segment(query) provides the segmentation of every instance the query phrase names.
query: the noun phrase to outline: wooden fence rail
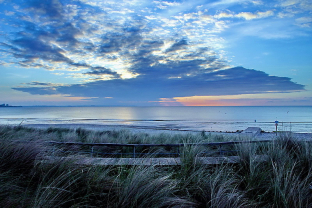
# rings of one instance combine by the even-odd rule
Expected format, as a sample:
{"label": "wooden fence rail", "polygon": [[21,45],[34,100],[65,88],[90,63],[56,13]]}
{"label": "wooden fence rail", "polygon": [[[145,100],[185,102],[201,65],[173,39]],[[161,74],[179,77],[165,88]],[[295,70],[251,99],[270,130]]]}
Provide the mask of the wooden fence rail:
{"label": "wooden fence rail", "polygon": [[[92,156],[95,152],[94,151],[94,147],[97,146],[118,147],[132,147],[134,152],[130,153],[106,153],[104,154],[111,155],[128,155],[132,155],[134,159],[138,154],[142,155],[147,154],[152,154],[150,153],[141,153],[143,152],[138,153],[136,152],[136,148],[141,147],[173,147],[177,148],[178,153],[160,153],[158,154],[176,155],[180,156],[180,152],[179,149],[180,147],[193,146],[216,146],[218,149],[219,155],[223,155],[223,153],[227,152],[231,152],[229,151],[224,151],[222,150],[222,146],[229,145],[253,143],[261,143],[272,142],[272,140],[255,140],[251,141],[235,141],[223,142],[201,143],[188,143],[166,144],[131,144],[109,143],[90,143],[68,142],[61,142],[51,141],[48,143],[55,145],[64,145],[69,146],[73,145],[84,146],[90,146],[91,148],[91,154]],[[156,153],[152,155],[157,155],[157,153]]]}

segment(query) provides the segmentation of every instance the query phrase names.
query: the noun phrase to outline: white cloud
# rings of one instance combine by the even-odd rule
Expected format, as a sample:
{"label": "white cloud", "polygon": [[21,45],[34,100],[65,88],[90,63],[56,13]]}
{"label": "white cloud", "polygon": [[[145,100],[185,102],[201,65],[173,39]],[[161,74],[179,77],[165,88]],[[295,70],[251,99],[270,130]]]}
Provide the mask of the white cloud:
{"label": "white cloud", "polygon": [[312,17],[303,17],[296,19],[297,22],[301,23],[312,22]]}
{"label": "white cloud", "polygon": [[283,7],[291,6],[296,4],[300,3],[301,0],[285,0],[281,2],[283,3],[279,4]]}
{"label": "white cloud", "polygon": [[187,21],[191,19],[195,19],[196,18],[193,13],[187,13],[183,15],[183,16],[186,22]]}
{"label": "white cloud", "polygon": [[167,9],[167,7],[169,7],[180,6],[181,4],[177,2],[173,2],[161,1],[153,1],[153,3],[157,5],[157,8],[162,9]]}
{"label": "white cloud", "polygon": [[235,15],[226,12],[222,12],[216,15],[213,16],[218,19],[223,18],[233,18],[234,16]]}
{"label": "white cloud", "polygon": [[301,27],[311,27],[312,21],[312,17],[300,17],[302,18],[298,18],[296,19],[297,25],[299,25]]}
{"label": "white cloud", "polygon": [[250,12],[241,12],[237,14],[235,14],[228,12],[222,12],[216,15],[213,16],[218,19],[225,18],[245,18],[243,19],[248,20],[259,19],[269,17],[274,15],[274,12],[271,10],[267,10],[269,11],[261,12],[252,13]]}
{"label": "white cloud", "polygon": [[251,2],[254,4],[257,5],[263,5],[263,2],[260,0],[255,0]]}
{"label": "white cloud", "polygon": [[260,18],[265,18],[271,16],[275,15],[273,14],[275,13],[271,10],[264,12],[257,12],[257,17]]}
{"label": "white cloud", "polygon": [[161,22],[162,21],[165,23],[161,26],[166,27],[174,27],[178,25],[179,23],[179,21],[177,20],[165,18],[161,18]]}
{"label": "white cloud", "polygon": [[285,17],[289,18],[294,16],[295,14],[287,12],[279,12],[277,16],[280,18],[287,18]]}
{"label": "white cloud", "polygon": [[201,15],[200,18],[201,20],[206,21],[214,21],[214,20],[213,16],[209,15]]}
{"label": "white cloud", "polygon": [[249,3],[254,3],[254,1],[252,0],[221,0],[216,2],[215,2],[210,5],[213,6],[221,6],[235,4],[242,4],[247,3],[251,2]]}
{"label": "white cloud", "polygon": [[175,2],[170,2],[162,1],[163,4],[170,6],[177,6],[181,5],[181,3]]}
{"label": "white cloud", "polygon": [[312,1],[310,0],[283,0],[285,1],[281,1],[281,3],[275,6],[280,7],[281,7],[285,9],[286,11],[294,13],[303,13],[307,11],[312,11]]}
{"label": "white cloud", "polygon": [[242,12],[236,15],[234,15],[236,16],[234,17],[243,18],[247,20],[257,19],[257,15],[250,12]]}
{"label": "white cloud", "polygon": [[306,36],[307,34],[303,31],[298,30],[296,26],[293,24],[292,20],[284,19],[279,19],[271,20],[268,24],[268,22],[262,19],[257,19],[255,23],[251,24],[248,22],[242,22],[233,24],[231,27],[236,29],[233,29],[233,33],[234,33],[238,34],[240,38],[244,37],[245,36],[252,36],[259,37],[265,39],[280,39],[296,37],[301,36]]}

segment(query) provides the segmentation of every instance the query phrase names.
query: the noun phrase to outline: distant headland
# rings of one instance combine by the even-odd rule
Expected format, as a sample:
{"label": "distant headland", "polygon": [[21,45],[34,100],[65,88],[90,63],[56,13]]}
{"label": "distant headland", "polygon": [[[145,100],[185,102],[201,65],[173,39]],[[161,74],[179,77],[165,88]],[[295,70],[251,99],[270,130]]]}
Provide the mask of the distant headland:
{"label": "distant headland", "polygon": [[7,104],[0,104],[0,107],[23,107],[21,106],[14,106]]}

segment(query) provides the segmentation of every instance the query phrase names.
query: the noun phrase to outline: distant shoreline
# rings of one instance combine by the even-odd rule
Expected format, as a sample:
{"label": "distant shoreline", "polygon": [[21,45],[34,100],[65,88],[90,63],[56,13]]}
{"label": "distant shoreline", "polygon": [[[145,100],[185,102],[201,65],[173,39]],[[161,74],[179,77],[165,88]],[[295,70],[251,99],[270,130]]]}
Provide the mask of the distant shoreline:
{"label": "distant shoreline", "polygon": [[1,106],[0,104],[0,108],[15,107],[24,107],[22,106]]}

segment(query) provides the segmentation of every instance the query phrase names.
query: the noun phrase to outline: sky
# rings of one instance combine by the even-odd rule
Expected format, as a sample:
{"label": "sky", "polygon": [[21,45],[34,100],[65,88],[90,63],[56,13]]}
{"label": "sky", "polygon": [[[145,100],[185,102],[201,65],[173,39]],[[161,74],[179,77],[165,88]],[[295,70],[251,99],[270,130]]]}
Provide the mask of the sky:
{"label": "sky", "polygon": [[184,0],[168,1],[153,0],[0,0],[0,103],[28,106],[37,105],[64,106],[68,105],[133,106],[303,106],[312,105],[312,0]]}

